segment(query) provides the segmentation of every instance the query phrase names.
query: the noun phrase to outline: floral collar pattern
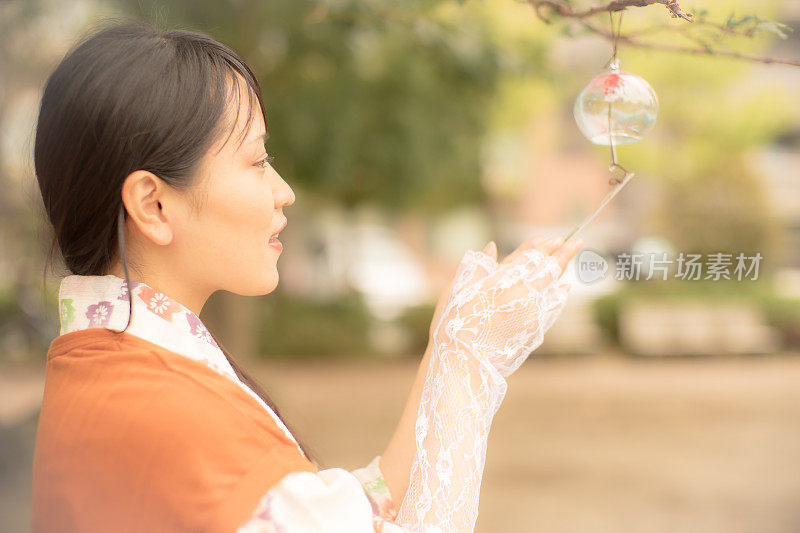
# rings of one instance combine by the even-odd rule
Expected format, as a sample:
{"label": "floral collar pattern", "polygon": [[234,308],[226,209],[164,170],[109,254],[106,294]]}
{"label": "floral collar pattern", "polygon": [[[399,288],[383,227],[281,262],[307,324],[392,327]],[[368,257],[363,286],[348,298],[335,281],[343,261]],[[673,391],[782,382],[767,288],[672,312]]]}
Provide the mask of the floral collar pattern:
{"label": "floral collar pattern", "polygon": [[[291,433],[268,405],[245,384],[241,382],[222,351],[200,319],[191,311],[173,299],[143,283],[132,282],[133,312],[130,325],[125,332],[202,363],[233,381],[261,404],[272,416],[291,441],[296,442]],[[126,281],[114,275],[98,276],[69,275],[62,280],[59,292],[59,302],[61,334],[92,328],[111,328],[119,331],[124,329],[128,321],[129,311],[129,293]]]}

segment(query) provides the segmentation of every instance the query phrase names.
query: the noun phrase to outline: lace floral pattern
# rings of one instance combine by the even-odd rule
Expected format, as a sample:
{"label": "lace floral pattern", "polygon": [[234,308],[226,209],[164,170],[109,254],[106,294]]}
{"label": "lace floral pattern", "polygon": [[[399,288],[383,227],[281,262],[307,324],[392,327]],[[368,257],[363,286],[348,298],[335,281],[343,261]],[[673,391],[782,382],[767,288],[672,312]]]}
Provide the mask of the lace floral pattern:
{"label": "lace floral pattern", "polygon": [[[341,469],[328,469],[319,476],[308,472],[294,473],[286,477],[280,489],[268,491],[262,499],[251,520],[240,531],[280,532],[297,531],[297,527],[319,512],[344,513],[349,525],[346,531],[357,531],[359,525],[368,524],[368,531],[391,531],[389,522],[396,516],[396,511],[378,466],[379,455],[368,465],[351,473]],[[134,282],[132,293],[134,300],[134,312],[127,332],[182,355],[191,358],[228,377],[252,395],[252,391],[238,379],[218,345],[200,319],[180,303],[144,284]],[[61,334],[97,327],[106,327],[120,331],[127,325],[130,293],[124,280],[113,275],[103,276],[68,276],[62,280],[59,295]],[[291,440],[295,439],[269,407],[264,406]],[[305,519],[298,519],[296,514],[299,510],[311,508]]]}
{"label": "lace floral pattern", "polygon": [[490,256],[481,252],[468,251],[460,263],[448,298],[432,338],[433,348],[415,425],[416,453],[412,466],[409,488],[400,507],[397,522],[407,531],[473,532],[478,510],[478,497],[484,467],[488,434],[492,420],[506,393],[506,380],[542,342],[544,334],[560,313],[566,299],[568,285],[557,285],[560,267],[554,258],[532,249],[524,251],[507,265],[500,265]]}
{"label": "lace floral pattern", "polygon": [[[250,520],[239,529],[239,533],[300,531],[397,532],[470,532],[474,530],[489,431],[494,416],[506,393],[506,380],[540,344],[565,304],[568,286],[556,283],[561,270],[555,259],[536,250],[525,250],[507,264],[499,265],[492,256],[471,250],[463,256],[431,340],[432,347],[415,426],[416,453],[411,466],[409,486],[399,510],[391,499],[376,458],[367,467],[351,472],[336,467],[315,472],[292,472],[263,495]],[[90,327],[124,328],[128,318],[128,306],[117,303],[134,297],[134,312],[128,332],[165,348],[190,357],[231,378],[263,404],[249,388],[238,380],[229,363],[199,318],[178,303],[146,285],[137,283],[129,296],[123,280],[114,276],[69,276],[62,281],[59,302],[63,334]],[[279,418],[264,404],[281,428],[294,440]]]}
{"label": "lace floral pattern", "polygon": [[[568,286],[556,283],[561,270],[555,259],[534,250],[527,250],[505,265],[499,265],[490,255],[468,251],[461,262],[432,339],[433,345],[415,426],[416,452],[411,469],[409,487],[397,513],[380,472],[377,457],[366,467],[348,475],[339,469],[320,471],[318,475],[295,473],[288,475],[261,500],[255,518],[240,529],[240,533],[285,531],[412,532],[472,532],[477,518],[479,490],[485,461],[487,439],[492,420],[506,393],[506,378],[517,369],[540,343],[565,304]],[[372,508],[371,513],[358,502],[367,492]],[[364,488],[360,494],[352,478],[358,479]],[[312,510],[305,507],[312,498],[316,504]]]}

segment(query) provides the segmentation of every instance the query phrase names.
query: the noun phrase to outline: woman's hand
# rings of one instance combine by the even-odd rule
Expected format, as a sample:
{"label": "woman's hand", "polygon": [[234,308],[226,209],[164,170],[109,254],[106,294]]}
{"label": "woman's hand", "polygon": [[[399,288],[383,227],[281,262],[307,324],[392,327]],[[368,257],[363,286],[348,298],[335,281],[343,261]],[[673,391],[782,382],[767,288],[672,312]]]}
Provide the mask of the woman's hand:
{"label": "woman's hand", "polygon": [[431,327],[431,343],[460,343],[471,353],[485,357],[505,377],[514,372],[534,349],[541,344],[545,332],[550,328],[563,307],[570,286],[557,283],[569,261],[583,244],[578,238],[562,245],[560,240],[535,237],[521,245],[501,262],[497,262],[496,248],[492,242],[482,252],[468,251],[462,259],[453,280],[444,293],[438,304]]}

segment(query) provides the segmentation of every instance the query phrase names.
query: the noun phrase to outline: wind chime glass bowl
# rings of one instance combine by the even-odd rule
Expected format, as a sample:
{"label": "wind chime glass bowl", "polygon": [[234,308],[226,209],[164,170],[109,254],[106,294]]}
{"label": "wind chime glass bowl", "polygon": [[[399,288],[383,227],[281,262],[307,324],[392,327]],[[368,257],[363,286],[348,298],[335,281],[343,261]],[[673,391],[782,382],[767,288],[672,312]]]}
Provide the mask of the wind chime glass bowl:
{"label": "wind chime glass bowl", "polygon": [[640,141],[643,135],[654,126],[658,111],[658,102],[656,94],[652,88],[645,80],[634,74],[612,70],[601,74],[592,79],[576,98],[573,110],[574,117],[582,134],[594,144],[609,145],[612,138],[615,145],[631,144]]}

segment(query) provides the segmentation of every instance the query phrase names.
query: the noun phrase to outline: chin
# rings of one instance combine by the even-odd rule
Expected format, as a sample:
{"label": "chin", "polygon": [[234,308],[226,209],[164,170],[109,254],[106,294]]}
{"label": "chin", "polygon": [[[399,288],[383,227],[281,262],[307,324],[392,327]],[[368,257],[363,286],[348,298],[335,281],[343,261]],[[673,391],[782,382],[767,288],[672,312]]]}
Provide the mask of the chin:
{"label": "chin", "polygon": [[268,294],[274,291],[278,287],[279,277],[276,271],[272,276],[264,276],[255,283],[250,283],[236,288],[240,290],[231,290],[236,294],[243,296],[259,296]]}
{"label": "chin", "polygon": [[237,268],[229,264],[228,267],[228,275],[219,280],[219,289],[241,296],[259,296],[268,294],[272,292],[277,288],[279,281],[279,275],[276,263],[269,265],[265,268],[254,270],[251,262],[241,268]]}

